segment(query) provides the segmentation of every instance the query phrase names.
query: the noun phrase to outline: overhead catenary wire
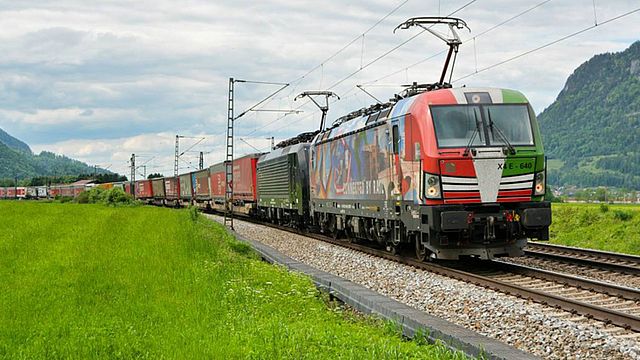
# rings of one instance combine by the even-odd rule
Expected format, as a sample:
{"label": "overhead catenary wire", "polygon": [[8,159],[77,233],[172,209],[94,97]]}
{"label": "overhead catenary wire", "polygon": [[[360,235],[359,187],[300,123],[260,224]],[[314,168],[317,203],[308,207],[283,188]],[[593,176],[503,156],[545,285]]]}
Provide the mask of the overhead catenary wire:
{"label": "overhead catenary wire", "polygon": [[594,24],[554,40],[506,59],[480,69],[476,71],[455,79],[454,82],[456,82],[470,77],[482,72],[484,72],[502,65],[523,57],[535,52],[563,41],[598,27],[633,14],[639,12],[640,8],[637,8],[624,13],[608,19],[598,24]]}
{"label": "overhead catenary wire", "polygon": [[[462,42],[461,46],[464,46],[469,40],[473,39],[475,50],[475,40],[480,37],[532,11],[544,5],[553,0],[544,0],[524,10],[519,13],[514,15],[507,19],[502,21],[472,37],[471,39],[467,39]],[[446,50],[443,50],[436,53],[400,69],[376,79],[365,83],[362,85],[369,85],[389,78],[402,72],[406,71],[411,68],[415,67],[424,63],[425,62],[445,53],[446,53]],[[476,59],[477,62],[477,56]]]}
{"label": "overhead catenary wire", "polygon": [[[290,82],[290,84],[297,84],[319,68],[322,71],[320,83],[321,88],[324,76],[324,65],[328,62],[332,60],[338,55],[362,38],[363,43],[362,46],[362,56],[364,56],[364,36],[375,28],[381,23],[409,2],[409,0],[404,0],[363,32],[331,55],[299,77]],[[298,110],[310,103],[310,100],[307,100],[293,110]],[[272,124],[291,114],[287,113],[277,118]],[[291,97],[298,85],[294,85],[293,90],[288,97]],[[254,131],[248,134],[254,133]]]}
{"label": "overhead catenary wire", "polygon": [[[412,40],[424,33],[427,30],[423,30],[378,56],[352,73],[332,84],[327,90],[331,90],[342,83],[378,61],[394,52]],[[273,121],[244,135],[245,136],[252,134],[269,126],[285,118],[289,114],[285,114],[277,118]],[[471,5],[478,0],[471,0],[448,14],[447,16],[451,16]],[[371,29],[376,26],[390,15],[392,14],[390,12],[369,29]],[[359,35],[342,49],[341,51],[359,39],[361,35]],[[306,101],[294,109],[298,110],[310,102],[309,101]],[[338,54],[333,54],[329,59],[333,57]],[[299,120],[307,119],[304,117]],[[395,10],[391,11],[395,13]]]}

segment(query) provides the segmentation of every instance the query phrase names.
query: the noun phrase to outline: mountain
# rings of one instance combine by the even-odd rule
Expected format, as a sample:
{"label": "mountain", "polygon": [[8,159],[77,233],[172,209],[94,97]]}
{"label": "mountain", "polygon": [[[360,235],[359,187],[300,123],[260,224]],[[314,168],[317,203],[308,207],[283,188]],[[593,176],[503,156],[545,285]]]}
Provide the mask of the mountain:
{"label": "mountain", "polygon": [[[21,179],[49,176],[56,176],[90,174],[94,174],[94,168],[82,162],[60,155],[45,151],[43,151],[39,154],[33,154],[29,146],[25,143],[13,137],[0,129],[0,179],[12,179],[16,178]],[[103,169],[96,169],[101,173],[111,173]]]}
{"label": "mountain", "polygon": [[27,144],[8,134],[4,130],[0,129],[0,143],[1,143],[12,149],[28,153],[32,153],[31,149]]}
{"label": "mountain", "polygon": [[564,87],[555,101],[538,116],[544,142],[545,150],[549,158],[548,175],[549,183],[557,185],[576,185],[580,187],[611,186],[640,190],[640,41],[636,41],[625,52],[598,54],[581,65],[569,76]]}

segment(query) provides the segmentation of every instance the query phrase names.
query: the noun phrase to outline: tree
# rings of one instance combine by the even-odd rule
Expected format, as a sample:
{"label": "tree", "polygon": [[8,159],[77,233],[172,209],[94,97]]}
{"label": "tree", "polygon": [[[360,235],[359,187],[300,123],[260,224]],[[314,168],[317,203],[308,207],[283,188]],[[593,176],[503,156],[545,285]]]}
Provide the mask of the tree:
{"label": "tree", "polygon": [[147,179],[159,178],[163,178],[164,176],[162,174],[158,173],[153,173],[148,175]]}

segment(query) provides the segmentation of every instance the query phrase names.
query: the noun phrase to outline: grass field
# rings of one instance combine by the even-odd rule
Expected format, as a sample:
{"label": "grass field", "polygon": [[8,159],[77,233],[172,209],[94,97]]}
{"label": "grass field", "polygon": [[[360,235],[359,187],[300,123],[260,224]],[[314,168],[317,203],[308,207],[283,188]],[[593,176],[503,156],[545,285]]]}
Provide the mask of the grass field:
{"label": "grass field", "polygon": [[99,205],[56,204],[2,201],[0,209],[0,358],[262,358],[266,359],[289,358],[370,358],[463,358],[462,354],[449,352],[442,346],[402,340],[395,326],[329,306],[309,279],[260,262],[247,246],[229,238],[219,225],[191,215],[189,211],[146,207],[108,207]]}
{"label": "grass field", "polygon": [[553,222],[551,228],[551,243],[633,254],[640,255],[640,206],[634,205],[614,205],[553,203]]}

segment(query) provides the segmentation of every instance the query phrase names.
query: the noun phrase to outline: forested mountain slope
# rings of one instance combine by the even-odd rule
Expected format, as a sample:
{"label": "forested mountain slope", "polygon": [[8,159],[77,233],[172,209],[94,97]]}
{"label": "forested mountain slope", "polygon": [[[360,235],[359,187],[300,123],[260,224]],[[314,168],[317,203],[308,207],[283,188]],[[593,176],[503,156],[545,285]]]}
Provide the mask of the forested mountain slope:
{"label": "forested mountain slope", "polygon": [[578,67],[568,79],[565,86],[553,103],[538,116],[545,144],[545,148],[550,160],[549,182],[556,185],[601,186],[613,186],[640,189],[640,40],[623,52],[598,54]]}
{"label": "forested mountain slope", "polygon": [[[55,176],[70,175],[91,174],[94,172],[94,168],[82,162],[60,155],[45,151],[37,155],[33,154],[27,144],[13,137],[0,129],[0,179],[5,178],[12,179],[16,178],[21,179],[45,176]],[[98,169],[99,172],[105,172],[104,170]]]}

